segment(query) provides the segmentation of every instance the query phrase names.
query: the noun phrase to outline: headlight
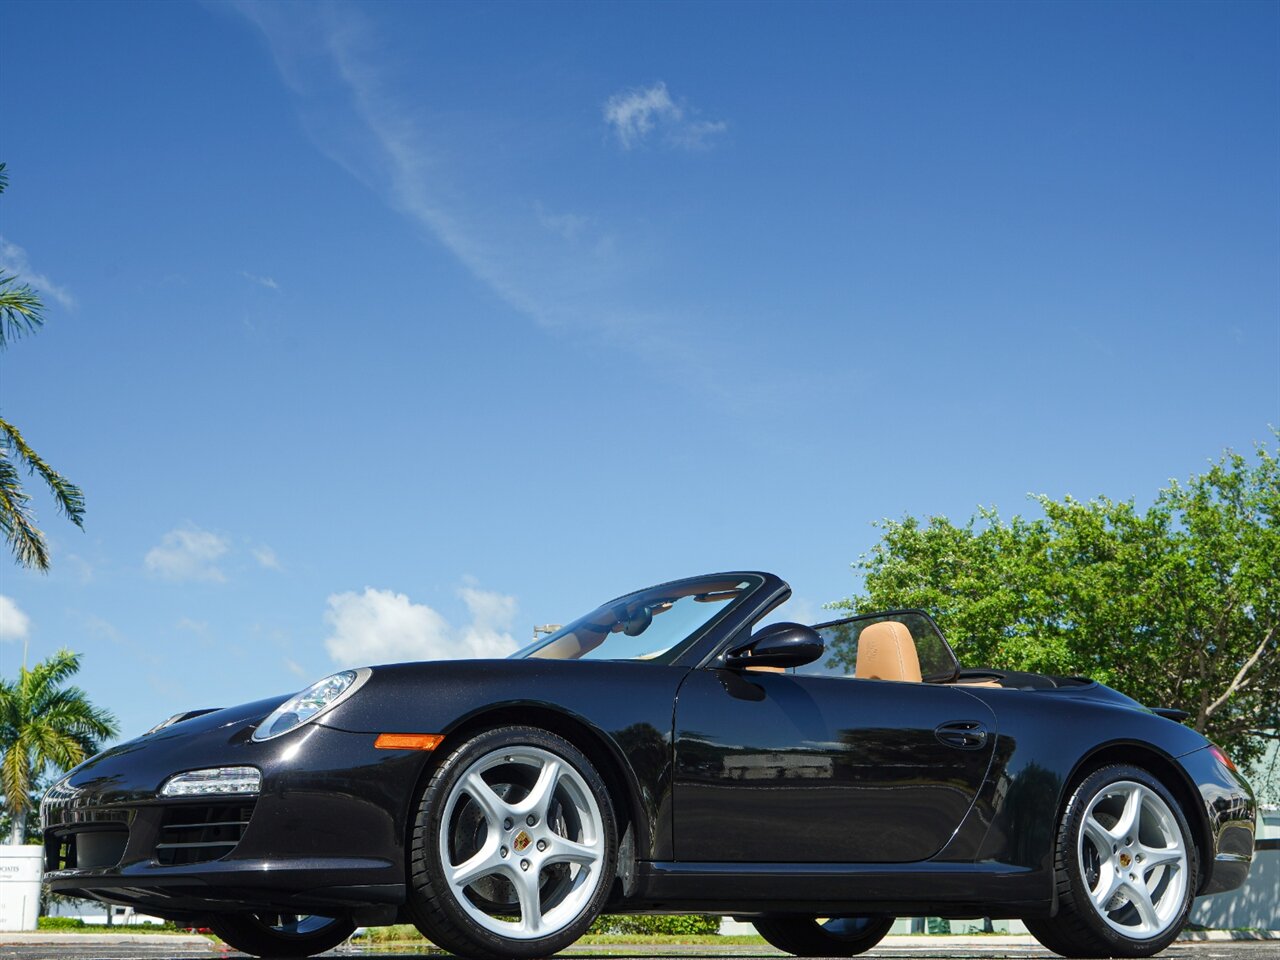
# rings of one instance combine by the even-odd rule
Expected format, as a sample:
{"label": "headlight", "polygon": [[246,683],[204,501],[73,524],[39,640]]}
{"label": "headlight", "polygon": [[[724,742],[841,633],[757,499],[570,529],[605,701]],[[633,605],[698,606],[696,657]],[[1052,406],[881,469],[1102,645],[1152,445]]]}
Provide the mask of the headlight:
{"label": "headlight", "polygon": [[373,672],[366,667],[338,673],[319,681],[283,703],[259,724],[251,738],[256,741],[262,741],[279,736],[312,721],[356,692]]}
{"label": "headlight", "polygon": [[159,792],[163,796],[184,796],[240,794],[258,794],[260,790],[261,774],[255,767],[240,766],[236,767],[210,768],[176,774],[166,781]]}

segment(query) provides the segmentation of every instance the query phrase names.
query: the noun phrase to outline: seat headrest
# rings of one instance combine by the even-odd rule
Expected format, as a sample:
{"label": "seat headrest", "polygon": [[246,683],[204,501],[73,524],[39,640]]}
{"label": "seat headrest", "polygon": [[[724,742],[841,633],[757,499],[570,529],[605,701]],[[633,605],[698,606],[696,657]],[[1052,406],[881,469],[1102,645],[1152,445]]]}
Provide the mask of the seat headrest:
{"label": "seat headrest", "polygon": [[855,672],[856,678],[914,682],[922,682],[922,677],[916,647],[909,631],[902,623],[895,621],[882,621],[868,626],[859,633]]}

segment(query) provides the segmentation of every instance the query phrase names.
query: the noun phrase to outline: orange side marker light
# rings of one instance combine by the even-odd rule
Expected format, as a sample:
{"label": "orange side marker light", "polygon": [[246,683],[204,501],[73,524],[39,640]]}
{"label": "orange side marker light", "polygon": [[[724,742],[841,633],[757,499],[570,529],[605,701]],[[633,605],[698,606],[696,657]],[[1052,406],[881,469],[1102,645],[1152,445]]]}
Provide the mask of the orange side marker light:
{"label": "orange side marker light", "polygon": [[383,733],[378,735],[375,744],[375,748],[393,750],[417,750],[430,751],[435,749],[444,740],[444,736],[439,734],[407,734]]}

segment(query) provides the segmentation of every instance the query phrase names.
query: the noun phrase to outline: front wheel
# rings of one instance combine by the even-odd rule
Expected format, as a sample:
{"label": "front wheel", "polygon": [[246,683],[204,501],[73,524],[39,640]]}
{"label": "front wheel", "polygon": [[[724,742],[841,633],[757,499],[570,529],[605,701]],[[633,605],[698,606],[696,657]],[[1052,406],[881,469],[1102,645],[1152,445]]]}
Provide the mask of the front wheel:
{"label": "front wheel", "polygon": [[346,940],[354,932],[355,926],[349,919],[308,915],[272,914],[227,914],[211,918],[209,927],[222,940],[237,950],[252,956],[281,960],[309,957],[332,949]]}
{"label": "front wheel", "polygon": [[1059,904],[1056,917],[1024,920],[1028,929],[1044,946],[1068,958],[1149,957],[1161,951],[1177,937],[1192,905],[1198,874],[1198,853],[1185,818],[1175,799],[1157,779],[1138,767],[1120,764],[1102,767],[1085,779],[1073,793],[1059,826],[1055,864]]}
{"label": "front wheel", "polygon": [[421,798],[413,836],[409,913],[426,938],[452,953],[484,960],[541,958],[552,955],[576,941],[594,920],[609,893],[616,866],[616,823],[606,785],[586,756],[567,740],[538,728],[512,726],[483,732],[456,748],[433,775]]}
{"label": "front wheel", "polygon": [[780,950],[801,957],[849,957],[862,953],[878,944],[892,927],[895,918],[880,916],[851,917],[822,919],[814,918],[762,918],[751,921],[758,933],[770,944]]}

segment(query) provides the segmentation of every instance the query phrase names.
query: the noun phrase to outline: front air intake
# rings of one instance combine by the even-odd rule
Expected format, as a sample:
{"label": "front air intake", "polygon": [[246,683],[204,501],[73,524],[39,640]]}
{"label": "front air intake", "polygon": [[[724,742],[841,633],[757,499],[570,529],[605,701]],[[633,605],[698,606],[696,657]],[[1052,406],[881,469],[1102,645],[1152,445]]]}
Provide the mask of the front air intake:
{"label": "front air intake", "polygon": [[185,865],[220,859],[228,854],[240,841],[253,813],[254,800],[215,804],[183,804],[165,809],[161,822],[159,841],[156,845],[156,861],[165,866]]}
{"label": "front air intake", "polygon": [[127,823],[96,822],[76,826],[70,829],[51,830],[46,833],[45,846],[45,868],[50,871],[98,869],[115,867],[124,855],[129,835]]}

